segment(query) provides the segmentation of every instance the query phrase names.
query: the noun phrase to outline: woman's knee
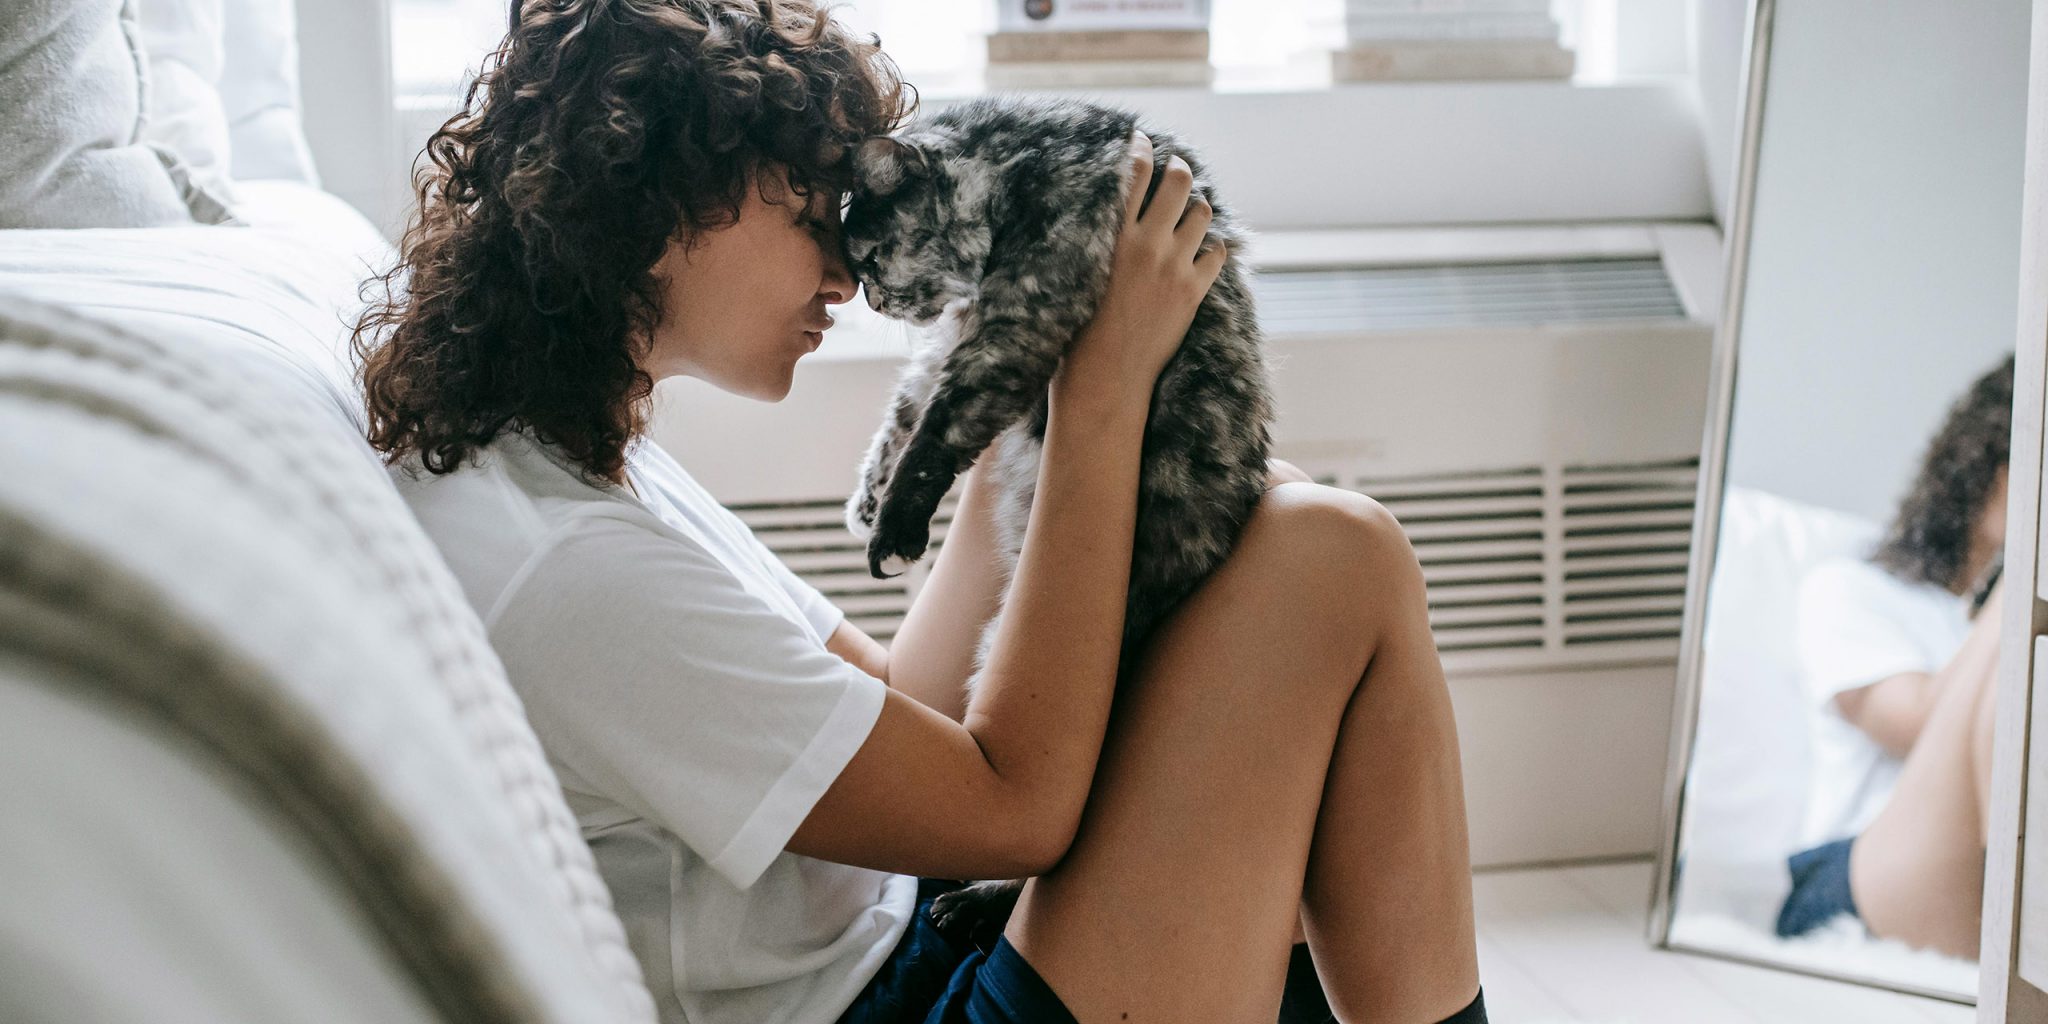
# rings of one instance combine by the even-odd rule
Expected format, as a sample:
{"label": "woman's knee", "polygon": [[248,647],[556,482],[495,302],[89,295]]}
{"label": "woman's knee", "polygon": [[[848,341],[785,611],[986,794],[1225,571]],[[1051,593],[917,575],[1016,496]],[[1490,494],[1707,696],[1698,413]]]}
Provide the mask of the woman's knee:
{"label": "woman's knee", "polygon": [[1267,490],[1232,555],[1242,574],[1251,576],[1249,598],[1265,618],[1281,620],[1341,647],[1357,658],[1362,673],[1365,658],[1392,635],[1427,634],[1427,600],[1420,566],[1399,521],[1383,505],[1364,494],[1314,483],[1288,482]]}
{"label": "woman's knee", "polygon": [[1397,518],[1377,500],[1357,492],[1310,482],[1287,482],[1268,490],[1253,517],[1254,528],[1264,525],[1277,552],[1276,559],[1314,583],[1325,600],[1333,596],[1353,596],[1374,607],[1386,607],[1389,590],[1410,590],[1420,597],[1421,571],[1413,548]]}

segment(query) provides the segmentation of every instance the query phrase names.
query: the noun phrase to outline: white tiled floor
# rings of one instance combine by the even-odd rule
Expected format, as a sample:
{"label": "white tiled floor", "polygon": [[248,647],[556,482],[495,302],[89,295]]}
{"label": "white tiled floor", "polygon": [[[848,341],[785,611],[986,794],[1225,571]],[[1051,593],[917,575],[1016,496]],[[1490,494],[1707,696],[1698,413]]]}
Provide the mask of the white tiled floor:
{"label": "white tiled floor", "polygon": [[1474,879],[1481,971],[1490,1019],[1497,1024],[1886,1024],[1970,1024],[1975,1010],[1966,1006],[1650,947],[1644,937],[1653,868],[1646,860],[1597,865],[1481,872]]}

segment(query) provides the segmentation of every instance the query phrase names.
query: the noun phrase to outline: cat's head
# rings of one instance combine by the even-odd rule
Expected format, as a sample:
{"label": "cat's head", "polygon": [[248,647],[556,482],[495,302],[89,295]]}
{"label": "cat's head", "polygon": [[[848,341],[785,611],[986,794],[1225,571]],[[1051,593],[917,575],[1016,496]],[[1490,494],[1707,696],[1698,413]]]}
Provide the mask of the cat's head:
{"label": "cat's head", "polygon": [[848,265],[861,284],[870,306],[887,316],[926,325],[937,319],[949,303],[977,296],[990,247],[989,171],[981,161],[962,153],[952,135],[930,130],[868,139],[855,157],[855,182],[842,231]]}

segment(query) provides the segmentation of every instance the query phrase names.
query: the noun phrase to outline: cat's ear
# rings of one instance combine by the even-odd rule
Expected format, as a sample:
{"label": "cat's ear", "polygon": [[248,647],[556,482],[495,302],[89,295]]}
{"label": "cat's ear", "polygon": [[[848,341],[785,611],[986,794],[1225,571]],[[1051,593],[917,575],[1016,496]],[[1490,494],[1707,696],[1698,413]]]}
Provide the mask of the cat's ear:
{"label": "cat's ear", "polygon": [[878,136],[867,139],[860,147],[855,157],[855,174],[859,187],[875,195],[885,195],[895,192],[909,180],[927,178],[931,173],[929,153],[914,143],[892,136]]}

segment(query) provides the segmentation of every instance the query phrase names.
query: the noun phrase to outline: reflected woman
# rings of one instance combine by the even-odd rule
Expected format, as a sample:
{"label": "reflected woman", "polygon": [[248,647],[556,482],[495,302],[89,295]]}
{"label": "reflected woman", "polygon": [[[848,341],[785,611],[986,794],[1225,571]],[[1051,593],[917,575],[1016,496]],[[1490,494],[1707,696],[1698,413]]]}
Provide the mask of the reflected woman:
{"label": "reflected woman", "polygon": [[2011,356],[1975,381],[1950,410],[1882,542],[1869,560],[1845,559],[1818,565],[1801,584],[1797,625],[1800,673],[1812,707],[1813,758],[1805,837],[1814,846],[1790,858],[1793,886],[1776,923],[1779,936],[1800,935],[1845,912],[1859,916],[1872,934],[1960,957],[1977,956],[1990,772],[2014,363]]}

